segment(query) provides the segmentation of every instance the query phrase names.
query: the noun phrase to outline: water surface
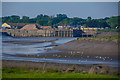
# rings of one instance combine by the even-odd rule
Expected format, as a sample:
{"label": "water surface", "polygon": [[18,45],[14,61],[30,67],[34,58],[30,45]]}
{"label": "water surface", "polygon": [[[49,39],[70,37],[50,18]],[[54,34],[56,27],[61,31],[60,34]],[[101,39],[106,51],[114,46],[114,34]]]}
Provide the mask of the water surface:
{"label": "water surface", "polygon": [[60,45],[73,40],[75,40],[78,38],[70,37],[63,38],[61,37],[29,37],[21,38],[23,37],[18,38],[14,38],[9,36],[3,35],[2,37],[2,41],[31,41],[46,40],[57,40],[53,42],[34,43],[20,44],[6,43],[2,43],[2,59],[7,60],[15,60],[26,61],[41,62],[46,62],[61,63],[77,64],[110,64],[112,66],[118,66],[118,63],[116,61],[112,61],[106,60],[105,61],[101,60],[96,60],[92,59],[86,60],[88,59],[73,59],[71,58],[72,59],[62,58],[36,58],[24,57],[12,56],[15,55],[20,55],[18,54],[27,55],[38,55],[36,54],[45,55],[50,55],[52,53],[61,52],[58,50],[51,50],[49,51],[45,49],[56,47],[54,46],[59,45]]}

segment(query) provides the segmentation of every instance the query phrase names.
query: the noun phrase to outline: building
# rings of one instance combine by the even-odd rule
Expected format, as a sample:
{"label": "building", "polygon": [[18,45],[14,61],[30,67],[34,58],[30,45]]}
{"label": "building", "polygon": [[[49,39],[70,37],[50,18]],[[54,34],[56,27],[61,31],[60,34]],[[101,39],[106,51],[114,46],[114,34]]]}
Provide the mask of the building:
{"label": "building", "polygon": [[48,29],[48,30],[53,28],[50,26],[39,26],[40,28],[45,30]]}
{"label": "building", "polygon": [[12,29],[20,29],[29,24],[29,25],[32,24],[31,25],[35,24],[36,27],[37,25],[38,29],[51,29],[53,27],[49,26],[42,26],[36,23],[7,23],[6,24],[10,25]]}
{"label": "building", "polygon": [[28,30],[26,31],[35,30],[39,30],[40,29],[38,25],[36,24],[28,24],[26,25],[22,28],[19,30]]}
{"label": "building", "polygon": [[58,27],[58,29],[70,29],[71,28],[70,24],[60,24]]}
{"label": "building", "polygon": [[9,24],[5,23],[2,24],[2,29],[10,29],[11,27]]}
{"label": "building", "polygon": [[65,27],[63,26],[58,26],[58,29],[63,29]]}
{"label": "building", "polygon": [[10,25],[12,29],[17,29],[15,28],[19,29],[28,24],[30,23],[6,23]]}

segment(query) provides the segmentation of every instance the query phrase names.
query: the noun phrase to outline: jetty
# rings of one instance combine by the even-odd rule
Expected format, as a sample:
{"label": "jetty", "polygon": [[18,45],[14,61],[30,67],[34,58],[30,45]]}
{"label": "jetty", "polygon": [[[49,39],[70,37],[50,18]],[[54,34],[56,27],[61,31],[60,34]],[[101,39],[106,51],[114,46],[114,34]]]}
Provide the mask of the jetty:
{"label": "jetty", "polygon": [[69,30],[70,29],[66,30],[68,29],[64,30],[57,30],[59,29],[55,30],[28,30],[30,31],[26,30],[14,29],[7,29],[3,30],[0,30],[0,32],[4,33],[13,37],[82,37],[89,36],[93,36],[97,34],[97,31],[94,30],[92,31],[93,30],[85,32],[81,30],[73,30],[75,29]]}
{"label": "jetty", "polygon": [[[51,26],[41,26],[38,24],[23,24],[21,23],[19,24],[24,26],[20,29],[14,28],[9,28],[11,26],[12,27],[12,25],[19,25],[18,23],[10,24],[10,23],[7,25],[8,24],[4,24],[5,26],[3,29],[0,29],[0,33],[1,32],[13,37],[82,37],[91,36],[95,36],[97,34],[97,30],[99,29],[95,28],[84,28],[70,29],[61,29],[51,28]],[[10,26],[9,27],[5,27],[7,26],[5,25]]]}

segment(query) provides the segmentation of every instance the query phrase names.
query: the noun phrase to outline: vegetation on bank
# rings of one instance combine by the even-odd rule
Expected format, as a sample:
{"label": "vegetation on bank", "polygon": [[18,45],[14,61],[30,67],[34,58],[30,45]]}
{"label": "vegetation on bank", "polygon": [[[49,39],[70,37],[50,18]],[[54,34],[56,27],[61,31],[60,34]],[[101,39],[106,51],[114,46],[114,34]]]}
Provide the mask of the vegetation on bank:
{"label": "vegetation on bank", "polygon": [[84,73],[85,74],[79,73],[70,72],[68,73],[63,73],[56,69],[52,70],[49,69],[43,70],[38,69],[34,70],[36,69],[32,69],[18,68],[5,68],[7,69],[3,69],[2,72],[2,77],[5,78],[120,78],[117,76],[103,75],[96,75]]}
{"label": "vegetation on bank", "polygon": [[105,29],[101,30],[98,30],[98,32],[119,32],[120,30],[120,29]]}
{"label": "vegetation on bank", "polygon": [[116,26],[120,25],[118,24],[119,22],[118,23],[119,16],[105,17],[106,18],[97,19],[93,19],[90,17],[86,18],[88,19],[84,19],[77,17],[70,18],[65,14],[56,14],[56,16],[50,16],[41,14],[39,15],[38,15],[34,18],[30,18],[27,16],[23,16],[21,19],[20,16],[16,15],[2,17],[2,22],[5,23],[5,22],[8,23],[37,23],[43,26],[48,26],[57,27],[59,25],[69,25],[74,26],[81,25],[85,27],[96,27],[100,28],[100,27],[104,28],[107,27],[112,28],[116,28]]}
{"label": "vegetation on bank", "polygon": [[[90,39],[88,38],[92,39],[90,38],[95,39],[112,39],[110,40],[115,39],[120,39],[120,34],[116,35],[108,36],[98,36],[86,37],[81,37],[85,39],[83,40]],[[82,38],[77,38],[77,40],[80,40]]]}
{"label": "vegetation on bank", "polygon": [[94,38],[103,39],[120,39],[120,34],[116,35],[108,36],[93,36],[90,38]]}

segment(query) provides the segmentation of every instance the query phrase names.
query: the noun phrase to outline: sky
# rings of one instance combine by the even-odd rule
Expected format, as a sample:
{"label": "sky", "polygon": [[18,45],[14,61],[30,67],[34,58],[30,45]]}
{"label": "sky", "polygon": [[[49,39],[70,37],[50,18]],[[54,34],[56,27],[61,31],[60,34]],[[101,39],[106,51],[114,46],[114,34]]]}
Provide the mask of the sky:
{"label": "sky", "polygon": [[91,16],[93,18],[102,18],[106,17],[117,16],[118,14],[118,3],[116,2],[2,2],[2,16],[5,16],[18,15],[22,17],[23,16],[27,16],[31,18],[35,17],[40,14],[43,14],[51,16],[58,14],[65,14],[69,17],[73,17],[88,18],[86,17]]}

